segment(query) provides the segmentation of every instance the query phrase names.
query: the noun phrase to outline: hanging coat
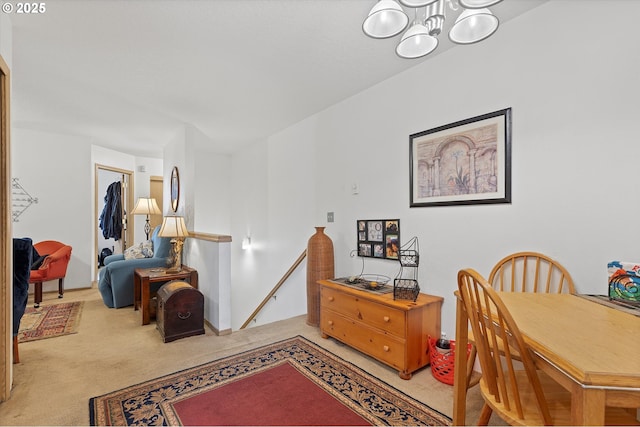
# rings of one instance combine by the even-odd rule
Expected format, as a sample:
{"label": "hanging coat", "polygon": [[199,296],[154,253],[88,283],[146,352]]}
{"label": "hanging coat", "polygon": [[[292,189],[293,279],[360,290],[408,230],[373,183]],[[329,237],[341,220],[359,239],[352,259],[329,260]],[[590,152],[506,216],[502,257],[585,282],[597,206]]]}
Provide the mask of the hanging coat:
{"label": "hanging coat", "polygon": [[121,190],[121,182],[117,181],[109,185],[104,200],[105,204],[99,220],[99,225],[102,230],[103,236],[106,239],[113,238],[117,241],[121,238],[122,230],[122,213]]}

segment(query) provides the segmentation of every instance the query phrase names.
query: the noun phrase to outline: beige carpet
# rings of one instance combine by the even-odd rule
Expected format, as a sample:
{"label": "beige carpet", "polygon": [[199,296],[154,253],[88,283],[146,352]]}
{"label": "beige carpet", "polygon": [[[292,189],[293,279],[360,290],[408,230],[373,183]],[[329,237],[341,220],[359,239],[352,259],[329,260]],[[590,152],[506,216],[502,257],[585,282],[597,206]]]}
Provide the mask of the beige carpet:
{"label": "beige carpet", "polygon": [[[21,363],[14,366],[14,384],[11,399],[0,405],[0,425],[89,425],[89,398],[237,353],[297,335],[302,335],[427,405],[449,416],[452,412],[452,387],[434,380],[429,367],[418,371],[410,381],[401,380],[396,371],[332,339],[322,339],[318,329],[307,325],[303,316],[235,332],[225,336],[217,336],[207,328],[207,334],[187,338],[164,344],[152,320],[150,325],[140,326],[140,313],[132,308],[110,309],[104,305],[96,288],[65,292],[64,302],[85,301],[81,327],[77,334],[27,343],[19,347]],[[468,398],[468,424],[475,423],[483,401],[478,393],[478,387],[473,387]],[[44,294],[43,305],[59,303],[56,293]],[[504,425],[501,420],[494,416],[491,420]]]}

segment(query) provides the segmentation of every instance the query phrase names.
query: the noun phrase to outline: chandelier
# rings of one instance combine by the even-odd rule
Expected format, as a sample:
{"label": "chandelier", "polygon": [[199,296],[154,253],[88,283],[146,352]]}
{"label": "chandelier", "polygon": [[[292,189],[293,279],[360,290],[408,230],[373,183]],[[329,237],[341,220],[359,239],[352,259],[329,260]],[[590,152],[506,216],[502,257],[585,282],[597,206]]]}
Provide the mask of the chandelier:
{"label": "chandelier", "polygon": [[432,52],[437,48],[439,41],[437,37],[441,32],[445,21],[445,3],[452,12],[463,9],[448,33],[449,40],[457,44],[471,44],[484,40],[493,34],[498,28],[499,19],[487,8],[498,3],[503,0],[399,0],[400,4],[395,0],[379,0],[370,11],[362,26],[364,33],[370,37],[378,39],[389,38],[400,34],[409,24],[409,17],[403,7],[414,9],[414,20],[402,37],[396,48],[397,55],[403,58],[412,59],[424,56]]}

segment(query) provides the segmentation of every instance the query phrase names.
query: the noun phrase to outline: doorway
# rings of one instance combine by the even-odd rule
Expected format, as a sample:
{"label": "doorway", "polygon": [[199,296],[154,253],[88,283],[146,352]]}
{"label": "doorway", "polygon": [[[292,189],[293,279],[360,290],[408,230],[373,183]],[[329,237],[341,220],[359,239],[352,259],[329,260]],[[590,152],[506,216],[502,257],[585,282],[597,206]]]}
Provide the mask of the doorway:
{"label": "doorway", "polygon": [[[161,212],[164,212],[163,203],[163,176],[150,176],[150,197],[155,199]],[[151,230],[154,230],[156,226],[161,225],[163,220],[163,214],[158,214],[156,215],[150,215],[150,224]]]}
{"label": "doorway", "polygon": [[[123,253],[126,248],[133,244],[134,234],[134,222],[127,217],[133,208],[133,171],[102,165],[96,163],[94,180],[95,184],[95,203],[96,221],[94,227],[95,233],[94,260],[95,264],[94,277],[97,282],[99,266],[99,254],[104,249],[108,249],[113,253]],[[117,229],[112,229],[105,224],[113,219],[119,223]],[[104,220],[101,228],[101,216]],[[109,209],[115,205],[117,209]],[[106,204],[110,205],[105,210]]]}

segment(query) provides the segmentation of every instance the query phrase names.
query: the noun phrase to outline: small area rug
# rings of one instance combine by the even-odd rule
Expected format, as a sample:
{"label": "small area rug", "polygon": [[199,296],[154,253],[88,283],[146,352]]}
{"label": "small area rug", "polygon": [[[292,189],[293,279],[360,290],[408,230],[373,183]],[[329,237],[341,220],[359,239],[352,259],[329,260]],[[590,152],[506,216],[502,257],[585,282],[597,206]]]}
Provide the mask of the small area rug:
{"label": "small area rug", "polygon": [[425,425],[437,426],[450,425],[452,421],[448,417],[414,399],[301,336],[289,339],[231,356],[90,399],[90,425],[244,425],[248,426],[301,425]]}
{"label": "small area rug", "polygon": [[77,302],[64,303],[42,306],[38,308],[27,307],[21,320],[18,335],[18,342],[20,343],[65,335],[77,333],[77,330],[84,303],[82,300]]}

